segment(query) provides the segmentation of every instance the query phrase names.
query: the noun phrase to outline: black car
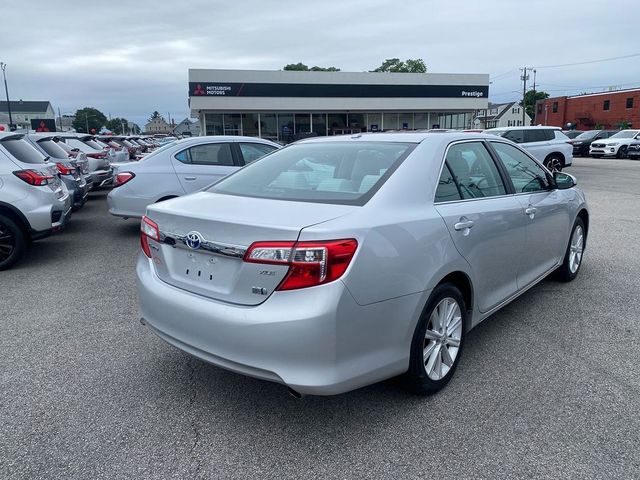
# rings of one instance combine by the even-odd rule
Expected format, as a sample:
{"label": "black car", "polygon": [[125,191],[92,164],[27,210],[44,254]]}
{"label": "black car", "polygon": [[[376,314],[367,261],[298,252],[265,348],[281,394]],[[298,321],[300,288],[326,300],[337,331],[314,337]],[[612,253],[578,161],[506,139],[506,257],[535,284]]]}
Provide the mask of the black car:
{"label": "black car", "polygon": [[568,138],[573,139],[585,132],[581,130],[563,130],[563,132]]}
{"label": "black car", "polygon": [[590,130],[582,133],[572,140],[573,148],[573,156],[588,156],[590,146],[593,141],[609,138],[620,130]]}
{"label": "black car", "polygon": [[636,141],[634,142],[633,142],[628,146],[626,154],[629,159],[633,159],[637,160],[640,159],[640,141]]}

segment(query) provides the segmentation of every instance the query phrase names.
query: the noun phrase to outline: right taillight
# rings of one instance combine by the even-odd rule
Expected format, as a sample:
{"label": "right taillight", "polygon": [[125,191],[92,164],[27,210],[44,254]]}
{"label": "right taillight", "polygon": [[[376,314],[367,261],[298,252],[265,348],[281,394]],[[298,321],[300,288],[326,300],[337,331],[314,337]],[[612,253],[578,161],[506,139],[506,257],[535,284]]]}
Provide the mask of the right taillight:
{"label": "right taillight", "polygon": [[31,185],[36,186],[44,186],[52,183],[54,177],[39,171],[31,169],[26,170],[15,171],[12,173],[22,180]]}
{"label": "right taillight", "polygon": [[143,251],[148,258],[152,257],[148,240],[150,238],[158,242],[160,237],[158,225],[146,216],[143,216],[141,222],[141,234],[140,239],[141,247]]}
{"label": "right taillight", "polygon": [[86,156],[89,157],[97,159],[103,159],[107,158],[107,153],[106,151],[103,151],[99,152],[92,152],[86,153]]}
{"label": "right taillight", "polygon": [[117,187],[121,186],[133,179],[136,175],[132,172],[121,172],[116,175],[114,182],[114,188]]}
{"label": "right taillight", "polygon": [[320,285],[331,282],[341,277],[348,267],[357,249],[357,241],[353,239],[343,239],[341,240],[293,242],[256,242],[251,245],[244,256],[244,261],[250,263],[285,265],[289,266],[289,270],[276,290],[291,290]]}
{"label": "right taillight", "polygon": [[72,167],[65,165],[61,163],[56,163],[56,166],[61,175],[73,175],[76,169]]}

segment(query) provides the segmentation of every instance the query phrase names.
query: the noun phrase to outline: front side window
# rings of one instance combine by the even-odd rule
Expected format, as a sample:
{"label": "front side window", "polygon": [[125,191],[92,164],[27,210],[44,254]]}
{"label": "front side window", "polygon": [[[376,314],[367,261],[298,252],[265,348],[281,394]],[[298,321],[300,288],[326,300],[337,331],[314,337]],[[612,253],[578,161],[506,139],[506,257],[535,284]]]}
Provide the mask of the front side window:
{"label": "front side window", "polygon": [[359,142],[332,142],[330,143],[300,143],[272,152],[267,159],[256,161],[212,186],[209,191],[222,194],[281,200],[356,205],[363,205],[379,188],[416,145],[407,143]]}
{"label": "front side window", "polygon": [[240,143],[241,152],[245,162],[248,164],[269,153],[276,149],[274,146],[256,143]]}
{"label": "front side window", "polygon": [[468,199],[490,197],[506,194],[506,189],[498,170],[492,158],[482,142],[466,142],[452,145],[448,150],[445,161],[448,168],[463,199]]}
{"label": "front side window", "polygon": [[548,190],[550,185],[548,174],[542,167],[524,153],[514,146],[505,143],[497,142],[490,142],[504,165],[517,193],[522,193]]}
{"label": "front side window", "polygon": [[183,163],[201,165],[233,166],[234,164],[230,146],[228,143],[212,143],[210,144],[196,145],[180,152],[174,157]]}

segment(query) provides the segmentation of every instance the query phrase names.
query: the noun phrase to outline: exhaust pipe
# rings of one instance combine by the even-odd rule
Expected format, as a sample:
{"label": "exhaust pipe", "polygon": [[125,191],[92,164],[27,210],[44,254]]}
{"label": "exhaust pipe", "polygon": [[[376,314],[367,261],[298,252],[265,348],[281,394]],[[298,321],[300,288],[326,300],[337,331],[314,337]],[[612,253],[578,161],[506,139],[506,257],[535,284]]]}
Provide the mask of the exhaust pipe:
{"label": "exhaust pipe", "polygon": [[141,325],[146,325],[146,322],[144,318],[142,317],[141,316],[140,321]]}
{"label": "exhaust pipe", "polygon": [[287,390],[289,394],[293,397],[297,399],[302,399],[304,395],[296,391],[290,387],[287,387]]}

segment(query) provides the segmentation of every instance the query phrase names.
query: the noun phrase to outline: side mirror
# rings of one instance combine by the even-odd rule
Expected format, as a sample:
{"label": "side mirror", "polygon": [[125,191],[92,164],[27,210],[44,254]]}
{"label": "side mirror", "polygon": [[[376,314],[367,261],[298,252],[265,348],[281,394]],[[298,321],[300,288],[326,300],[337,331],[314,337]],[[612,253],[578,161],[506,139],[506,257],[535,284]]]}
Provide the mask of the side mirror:
{"label": "side mirror", "polygon": [[569,174],[564,173],[555,171],[553,175],[556,186],[559,189],[568,189],[573,187],[577,185],[577,181],[575,177]]}

